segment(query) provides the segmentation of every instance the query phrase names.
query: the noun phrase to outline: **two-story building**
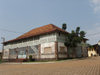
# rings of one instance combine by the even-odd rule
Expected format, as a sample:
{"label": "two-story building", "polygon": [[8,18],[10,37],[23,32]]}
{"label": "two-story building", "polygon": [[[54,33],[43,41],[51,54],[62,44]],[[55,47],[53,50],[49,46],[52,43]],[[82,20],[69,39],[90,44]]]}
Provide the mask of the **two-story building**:
{"label": "two-story building", "polygon": [[[95,44],[91,46],[93,47],[91,48],[92,47],[88,48],[88,57],[96,56],[100,56],[100,45],[99,44]],[[99,42],[100,44],[100,41]]]}
{"label": "two-story building", "polygon": [[7,59],[11,60],[20,59],[25,59],[29,58],[30,55],[32,55],[32,58],[36,60],[56,59],[62,59],[67,58],[67,48],[64,43],[65,43],[67,34],[68,34],[68,32],[52,24],[50,24],[37,28],[33,29],[30,31],[22,35],[15,39],[7,41],[3,43],[4,45],[4,50],[3,59],[7,60]]}
{"label": "two-story building", "polygon": [[56,26],[52,24],[48,24],[50,25],[41,26],[43,27],[36,28],[22,35],[15,39],[8,41],[7,41],[3,43],[4,45],[4,50],[3,59],[24,59],[29,58],[29,55],[32,55],[33,58],[37,60],[40,59],[54,59],[63,58],[67,58],[67,49],[65,45],[64,44],[66,37],[66,35],[69,33]]}

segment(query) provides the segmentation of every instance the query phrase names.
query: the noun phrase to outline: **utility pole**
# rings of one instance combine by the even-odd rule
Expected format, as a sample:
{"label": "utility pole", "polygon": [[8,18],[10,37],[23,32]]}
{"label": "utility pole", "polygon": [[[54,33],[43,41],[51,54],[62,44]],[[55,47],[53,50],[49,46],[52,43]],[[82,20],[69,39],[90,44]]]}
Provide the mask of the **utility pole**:
{"label": "utility pole", "polygon": [[2,59],[3,61],[4,50],[4,46],[5,38],[3,37],[1,37],[2,41]]}

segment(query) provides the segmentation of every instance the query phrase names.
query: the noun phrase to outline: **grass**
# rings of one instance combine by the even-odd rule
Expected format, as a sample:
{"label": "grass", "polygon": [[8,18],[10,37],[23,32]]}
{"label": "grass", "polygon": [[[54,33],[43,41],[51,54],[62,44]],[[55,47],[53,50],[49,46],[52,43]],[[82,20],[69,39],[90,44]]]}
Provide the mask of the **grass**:
{"label": "grass", "polygon": [[[22,62],[23,63],[37,63],[50,62],[59,62],[68,61],[72,60],[70,61],[79,60],[83,60],[88,58],[66,58],[68,59],[64,59],[52,60],[42,60],[38,61],[32,60],[34,61],[30,60]],[[3,63],[1,59],[0,60],[0,64]]]}
{"label": "grass", "polygon": [[76,60],[83,60],[88,58],[66,58],[68,59],[64,59],[54,60],[46,60],[34,61],[28,61],[23,63],[35,63],[40,62],[38,63],[43,62],[59,62],[73,60],[71,61]]}

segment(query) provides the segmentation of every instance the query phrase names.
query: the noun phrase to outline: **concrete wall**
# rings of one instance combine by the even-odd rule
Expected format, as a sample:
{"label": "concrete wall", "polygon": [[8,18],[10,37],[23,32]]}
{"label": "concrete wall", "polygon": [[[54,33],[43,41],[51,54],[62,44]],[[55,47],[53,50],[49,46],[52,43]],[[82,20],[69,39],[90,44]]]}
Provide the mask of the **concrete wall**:
{"label": "concrete wall", "polygon": [[[48,43],[48,45],[51,45],[54,44],[53,42],[57,41],[57,39],[56,38],[58,38],[56,37],[56,33],[50,33],[50,34],[41,35],[41,36],[39,36],[39,39],[35,39],[36,37],[34,37],[30,39],[26,39],[26,40],[21,40],[22,41],[14,42],[14,43],[9,43],[7,45],[4,46],[4,53],[6,50],[10,50],[13,49],[14,50],[20,48],[26,47],[29,46],[32,47],[32,48],[34,52],[39,52],[38,49],[35,49],[33,47],[40,44],[42,45],[42,48],[43,48],[43,46],[45,46],[45,44],[47,44]],[[32,54],[35,55],[34,57],[39,58],[38,53]],[[11,59],[12,57],[16,58],[16,55],[13,56],[11,56]],[[5,56],[7,57],[7,55],[4,54],[4,58],[5,58]],[[21,58],[21,56],[19,55],[19,58]],[[46,55],[47,57],[50,57],[48,55]],[[44,58],[45,56],[44,55],[42,56]],[[54,57],[54,53],[52,57]],[[8,55],[8,58],[9,58],[9,55]],[[42,51],[44,51],[42,50]],[[50,44],[49,43],[50,43]],[[53,49],[54,50],[54,49]],[[24,55],[25,56],[25,55]],[[37,56],[36,55],[37,55]],[[51,58],[51,57],[50,58]]]}
{"label": "concrete wall", "polygon": [[[67,56],[67,52],[66,54],[67,50],[67,49],[64,44],[66,37],[66,35],[61,33],[62,32],[55,32],[53,33],[47,34],[39,36],[40,37],[37,36],[38,39],[35,38],[37,37],[34,37],[30,39],[22,40],[17,42],[9,43],[8,44],[4,46],[4,50],[5,48],[4,52],[7,50],[8,50],[8,51],[13,49],[14,51],[16,49],[22,51],[20,49],[25,47],[25,52],[26,50],[27,45],[28,47],[32,47],[30,48],[35,52],[32,54],[31,55],[35,56],[33,57],[38,59],[39,57],[39,49],[35,49],[34,46],[38,45],[36,46],[40,45],[41,46],[40,49],[40,58],[42,59],[46,59],[51,58],[51,59],[55,58],[55,42],[58,42],[58,54],[59,58],[66,58]],[[44,51],[44,47],[45,49],[47,47],[51,47],[51,49],[52,53],[46,53],[45,55]],[[60,53],[59,50],[60,52],[60,47],[65,47],[65,53]],[[19,58],[24,58],[27,56],[23,55],[23,56],[19,54],[18,57]],[[16,56],[17,55],[13,55],[11,56],[10,57],[10,58],[14,58],[15,60]],[[8,56],[9,59],[9,55],[7,55],[6,54],[6,58]],[[5,58],[5,54],[4,53],[4,58]]]}
{"label": "concrete wall", "polygon": [[72,55],[76,55],[74,57],[87,57],[88,56],[87,45],[86,43],[82,42],[79,44],[78,45],[76,48],[68,48],[67,54],[68,52],[69,57],[73,57]]}
{"label": "concrete wall", "polygon": [[9,59],[9,49],[5,49],[7,50],[4,50],[4,54],[3,59]]}
{"label": "concrete wall", "polygon": [[88,57],[97,56],[98,54],[96,53],[98,52],[93,49],[88,49]]}
{"label": "concrete wall", "polygon": [[[11,49],[23,47],[29,46],[38,45],[43,43],[56,41],[56,33],[50,33],[52,34],[48,34],[39,36],[39,39],[34,39],[34,36],[31,40],[27,39],[26,39],[25,43],[24,40],[23,40],[16,42],[12,43],[8,43],[8,44],[4,46],[4,49]],[[38,36],[37,35],[37,37],[38,37]]]}
{"label": "concrete wall", "polygon": [[66,40],[66,38],[67,34],[66,34],[59,32],[57,33],[56,34],[57,38],[57,42],[62,42],[63,44]]}
{"label": "concrete wall", "polygon": [[[67,47],[63,44],[65,43],[59,42],[58,43],[58,58],[67,58]],[[64,49],[65,47],[64,52],[59,52],[61,51],[60,48],[60,47],[64,47]]]}
{"label": "concrete wall", "polygon": [[[51,42],[49,43],[45,43],[41,44],[41,52],[40,50],[41,57],[40,55],[41,59],[49,58],[53,59],[51,58],[55,58],[55,42]],[[47,47],[51,47],[51,53],[46,53],[45,55],[44,48],[46,48]]]}
{"label": "concrete wall", "polygon": [[82,47],[80,46],[79,45],[76,49],[76,57],[82,57]]}

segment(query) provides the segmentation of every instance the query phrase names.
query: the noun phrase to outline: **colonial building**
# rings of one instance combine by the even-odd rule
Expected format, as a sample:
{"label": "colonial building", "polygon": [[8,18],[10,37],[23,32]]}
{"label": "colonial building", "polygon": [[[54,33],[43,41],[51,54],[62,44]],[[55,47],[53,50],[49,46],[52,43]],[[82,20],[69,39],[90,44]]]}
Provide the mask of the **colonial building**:
{"label": "colonial building", "polygon": [[36,28],[22,35],[15,39],[8,41],[7,41],[3,43],[4,45],[4,50],[3,59],[7,59],[11,60],[14,59],[12,60],[19,59],[25,59],[29,58],[30,55],[32,55],[32,58],[36,60],[51,59],[62,59],[67,58],[67,48],[64,44],[66,39],[66,37],[68,33],[69,32],[67,32],[56,26],[52,24],[48,24],[50,25],[41,26],[43,27]]}
{"label": "colonial building", "polygon": [[96,56],[100,56],[100,46],[97,44],[96,44],[91,47],[93,48],[88,48],[88,57]]}
{"label": "colonial building", "polygon": [[29,58],[29,55],[32,55],[33,58],[37,60],[40,59],[51,59],[66,58],[67,56],[67,49],[64,44],[66,36],[69,33],[65,31],[60,28],[56,27],[55,25],[49,24],[50,25],[46,25],[42,27],[36,28],[22,35],[15,39],[8,41],[4,42],[4,52],[3,59],[24,59]]}

